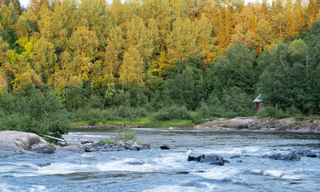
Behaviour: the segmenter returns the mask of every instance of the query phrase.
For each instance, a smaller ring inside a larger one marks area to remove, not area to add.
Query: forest
[[[153,121],[191,120],[195,125],[214,117],[257,116],[271,116],[280,118],[289,116],[318,114],[320,110],[320,1],[312,0],[305,1],[275,0],[270,4],[266,1],[245,4],[242,0],[225,1],[217,0],[128,0],[123,3],[119,0],[114,0],[110,5],[103,0],[31,0],[27,8],[21,6],[19,0],[0,0],[0,130],[10,129],[40,133],[51,132],[58,136],[68,131],[71,122],[82,121],[93,125],[99,122],[128,119],[132,121],[149,116]],[[264,102],[267,107],[265,111],[256,111],[253,101],[259,94],[263,95]]]

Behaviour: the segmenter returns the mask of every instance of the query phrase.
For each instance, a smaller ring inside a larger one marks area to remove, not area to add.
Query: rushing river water
[[[284,161],[261,158],[262,155],[276,153],[287,154],[291,150],[310,149],[320,155],[320,134],[259,132],[216,132],[208,130],[179,130],[157,129],[137,129],[137,140],[151,143],[152,150],[134,151],[96,152],[67,155],[63,154],[27,156],[20,155],[10,156],[0,156],[0,192],[15,191],[72,191],[76,192],[83,191],[148,191],[152,192],[165,191],[181,191],[185,192],[202,191],[282,191],[320,191],[320,158],[301,157],[301,161]],[[74,143],[82,140],[91,139],[97,142],[99,138],[108,137],[113,130],[98,129],[86,131],[74,131],[65,136],[69,143]],[[217,153],[231,162],[221,166],[186,161],[191,152],[199,154]],[[176,146],[175,150],[160,150],[159,146],[163,144],[170,144]],[[242,155],[236,159],[230,159],[234,155]],[[242,163],[237,161],[242,159]]]

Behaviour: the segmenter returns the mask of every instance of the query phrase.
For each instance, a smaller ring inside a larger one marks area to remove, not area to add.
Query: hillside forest
[[[195,123],[200,123],[207,118],[261,115],[281,117],[299,114],[308,115],[320,112],[320,0],[286,0],[274,0],[271,4],[266,1],[245,4],[242,0],[225,1],[213,0],[128,0],[123,3],[119,0],[114,0],[110,5],[103,0],[31,0],[27,8],[21,6],[19,0],[0,0],[0,130],[9,129],[30,131],[35,133],[52,132],[59,136],[67,131],[71,121],[88,121],[91,125],[104,120],[135,119],[150,116],[156,121],[183,119],[190,119]],[[267,110],[257,112],[252,101],[261,93]]]

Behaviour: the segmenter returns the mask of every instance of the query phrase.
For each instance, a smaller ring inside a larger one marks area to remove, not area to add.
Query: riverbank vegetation
[[[50,132],[58,136],[67,132],[70,124],[111,125],[127,124],[160,127],[183,126],[197,124],[215,117],[229,117],[258,115],[262,117],[271,116],[282,118],[288,116],[317,114],[320,110],[320,55],[320,18],[318,1],[309,0],[305,3],[299,0],[293,1],[273,1],[272,5],[265,1],[245,4],[241,1],[211,1],[207,0],[195,1],[178,0],[174,1],[162,0],[126,1],[115,0],[110,5],[101,0],[62,1],[31,1],[28,8],[21,7],[18,0],[0,3],[0,130],[8,129],[35,132],[39,134]],[[262,93],[266,111],[257,113],[252,100]]]

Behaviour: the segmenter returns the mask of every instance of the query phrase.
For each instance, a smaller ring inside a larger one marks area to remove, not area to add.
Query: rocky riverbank
[[[292,118],[277,119],[275,118],[268,118],[260,119],[256,117],[238,117],[230,119],[220,118],[216,120],[204,123],[201,125],[196,125],[195,128],[198,129],[207,129],[228,130],[232,129],[235,130],[250,130],[273,131],[277,131],[300,132],[320,132],[320,119],[314,119]]]

